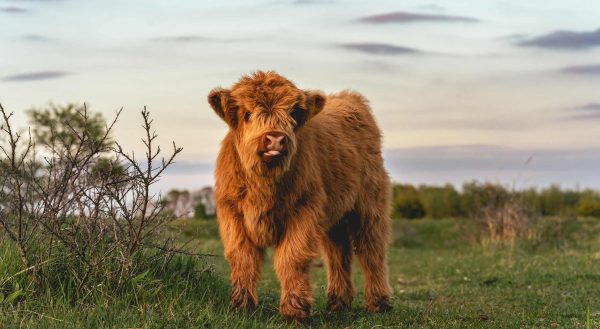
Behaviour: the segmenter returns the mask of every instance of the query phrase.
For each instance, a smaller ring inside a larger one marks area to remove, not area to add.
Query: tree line
[[[393,186],[393,217],[410,219],[429,218],[437,219],[444,218],[478,217],[483,209],[493,207],[509,202],[516,203],[530,215],[535,216],[567,216],[600,217],[600,192],[590,189],[577,190],[571,189],[564,189],[557,185],[544,188],[530,188],[523,190],[514,190],[500,184],[473,181],[465,183],[459,190],[450,184],[442,186],[399,184]]]

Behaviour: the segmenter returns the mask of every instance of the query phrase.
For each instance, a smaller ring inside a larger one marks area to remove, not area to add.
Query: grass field
[[[585,328],[600,328],[600,220],[588,219],[568,220],[546,219],[541,231],[542,239],[535,243],[518,241],[512,248],[473,240],[468,223],[455,220],[394,221],[395,240],[389,254],[390,278],[394,291],[394,310],[388,313],[371,315],[363,311],[362,278],[357,268],[354,277],[358,293],[350,312],[329,315],[325,310],[325,270],[320,261],[316,262],[312,274],[316,302],[311,326],[317,328]],[[228,311],[228,265],[221,256],[222,250],[215,221],[193,220],[180,220],[171,224],[167,233],[186,245],[188,249],[218,255],[200,260],[189,257],[178,257],[168,265],[141,277],[125,292],[115,295],[100,287],[93,297],[80,304],[60,293],[70,287],[60,287],[44,292],[32,292],[23,287],[24,294],[11,300],[5,295],[0,305],[0,327],[93,328],[287,328],[278,315],[279,288],[271,263],[271,252],[267,257],[259,289],[260,306],[253,313],[237,313]],[[0,285],[15,274],[16,257],[7,244],[0,248]]]

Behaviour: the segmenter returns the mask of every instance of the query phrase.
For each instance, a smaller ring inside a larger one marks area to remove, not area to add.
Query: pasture
[[[354,280],[358,292],[351,311],[332,315],[325,311],[325,295],[326,273],[321,261],[317,261],[312,269],[315,303],[311,327],[316,328],[597,328],[600,324],[600,220],[588,218],[545,218],[535,227],[540,238],[535,241],[517,241],[511,245],[492,243],[477,234],[476,224],[467,220],[394,220],[394,242],[389,254],[390,278],[394,291],[394,310],[385,314],[368,314],[362,308],[362,277],[355,265]],[[279,288],[271,263],[272,250],[267,255],[259,289],[259,306],[255,311],[244,313],[230,312],[228,308],[228,265],[221,255],[222,249],[215,220],[182,219],[173,222],[160,234],[176,239],[177,244],[192,252],[216,255],[201,257],[181,255],[174,256],[169,263],[152,263],[149,270],[135,277],[123,291],[115,293],[100,285],[87,296],[81,296],[70,283],[68,273],[60,273],[57,266],[55,275],[64,275],[64,280],[55,280],[60,286],[47,287],[46,291],[31,291],[26,277],[16,272],[19,261],[10,244],[3,243],[0,250],[0,285],[3,289],[0,304],[0,328],[36,327],[45,328],[287,328],[278,313]]]

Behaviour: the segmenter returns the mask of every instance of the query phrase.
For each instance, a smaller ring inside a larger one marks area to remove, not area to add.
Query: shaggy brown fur
[[[216,167],[216,193],[218,222],[226,258],[230,264],[232,285],[231,305],[236,308],[254,307],[258,304],[257,285],[265,248],[275,246],[274,266],[281,285],[280,313],[286,318],[301,321],[309,318],[312,299],[309,271],[312,260],[316,258],[320,247],[325,258],[328,276],[328,310],[335,311],[350,307],[355,293],[351,277],[352,256],[356,256],[365,276],[365,305],[368,311],[385,311],[391,307],[390,298],[391,292],[387,276],[387,251],[390,238],[390,181],[384,168],[381,152],[381,135],[365,98],[356,92],[346,91],[326,96],[319,92],[298,89],[293,83],[276,73],[259,71],[249,76],[244,76],[230,89],[215,88],[208,97],[211,107],[231,127],[222,144]],[[272,141],[276,136],[280,144]]]

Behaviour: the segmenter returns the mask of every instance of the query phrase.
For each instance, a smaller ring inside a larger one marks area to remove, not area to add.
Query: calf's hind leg
[[[349,308],[351,306],[354,295],[354,289],[351,276],[352,254],[350,237],[349,234],[348,222],[345,217],[343,220],[332,227],[322,239],[322,248],[326,263],[328,284],[327,287],[327,311],[337,311]]]
[[[360,218],[355,231],[353,235],[354,249],[356,256],[364,275],[365,295],[365,308],[370,312],[383,312],[392,308],[391,301],[391,289],[388,280],[388,273],[387,258],[388,248],[391,237],[391,225],[390,220],[387,214],[387,207],[382,207],[382,211],[377,211],[374,213],[363,213]]]

